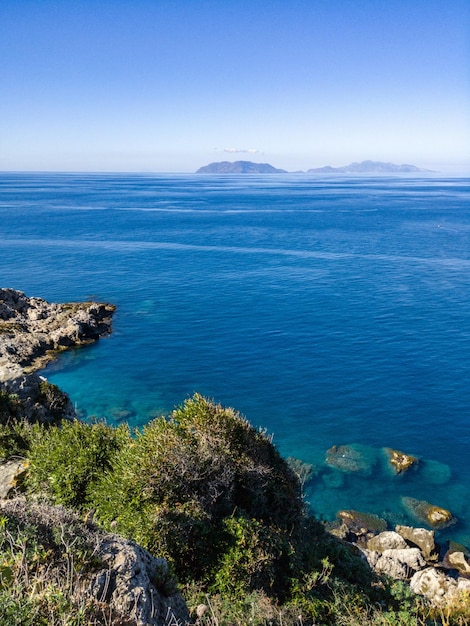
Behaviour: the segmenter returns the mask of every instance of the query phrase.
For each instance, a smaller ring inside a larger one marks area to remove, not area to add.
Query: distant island
[[[198,169],[196,173],[209,174],[225,173],[234,174],[249,174],[253,173],[258,174],[283,173],[287,173],[286,170],[274,168],[272,165],[265,163],[255,163],[248,161],[237,161],[233,162],[225,161],[220,162],[214,162],[202,167]]]
[[[325,166],[325,167],[309,169],[306,173],[317,173],[334,174],[338,173],[357,174],[384,173],[382,174],[407,173],[431,173],[431,170],[424,169],[408,164],[403,164],[399,165],[391,163],[367,160],[359,163],[358,162],[354,162],[346,166],[338,167]]]
[[[360,162],[354,162],[346,166],[338,167],[327,166],[316,168],[308,169],[306,173],[333,174],[382,174],[417,173],[435,173],[431,170],[425,169],[409,164],[398,164],[368,160]],[[289,173],[285,170],[276,168],[267,163],[256,163],[249,161],[237,161],[233,162],[225,161],[220,162],[214,162],[200,168],[195,172],[198,174],[270,174]]]

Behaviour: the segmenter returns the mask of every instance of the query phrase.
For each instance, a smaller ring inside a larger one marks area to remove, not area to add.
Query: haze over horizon
[[[2,0],[0,7],[1,100],[0,170],[168,172],[191,172],[213,161],[250,160],[293,171],[330,165],[335,167],[366,159],[414,165],[443,172],[470,172],[470,4],[465,0],[424,0],[378,3],[372,0],[291,0],[243,0],[225,4],[216,0],[99,0]]]

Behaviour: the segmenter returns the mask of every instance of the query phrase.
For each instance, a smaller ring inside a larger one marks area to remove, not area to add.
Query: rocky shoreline
[[[23,293],[14,289],[0,288],[0,382],[5,383],[19,376],[35,371],[54,359],[57,353],[65,349],[94,342],[100,337],[111,332],[111,318],[115,309],[113,305],[95,302],[55,304],[51,304],[40,298],[30,298]]]
[[[470,594],[470,553],[464,546],[452,542],[436,543],[434,530],[397,525],[394,530],[388,530],[386,522],[377,516],[356,511],[350,510],[338,512],[339,522],[330,524],[329,532],[340,540],[352,546],[359,551],[370,567],[377,575],[407,582],[414,593],[424,596],[434,605],[440,607],[458,602],[460,597],[465,594]]]
[[[0,293],[0,392],[5,397],[19,398],[17,417],[28,421],[57,422],[64,418],[73,419],[76,415],[67,396],[36,374],[37,370],[56,357],[62,350],[91,343],[111,332],[111,320],[115,309],[113,305],[93,302],[79,303],[51,304],[40,298],[30,298],[17,290],[1,288]],[[376,574],[407,582],[415,593],[425,596],[435,607],[457,602],[462,594],[470,594],[470,555],[466,547],[455,544],[438,545],[433,530],[398,525],[391,531],[386,522],[375,516],[355,511],[340,511],[338,522],[327,527],[330,533],[353,550],[358,551]],[[358,446],[335,446],[327,452],[327,464],[342,471],[367,473],[369,469]],[[453,522],[451,514],[428,503],[410,499],[405,504],[415,512],[417,517],[432,528],[440,529]],[[18,475],[26,469],[23,463],[9,460],[0,464],[0,501],[2,508],[13,493]],[[392,470],[397,474],[405,473],[418,464],[418,459],[403,452],[385,448]],[[180,614],[186,620],[185,608],[180,596],[176,594],[175,599]],[[124,547],[120,556],[115,554],[113,558],[124,567]],[[295,470],[301,481],[307,480],[307,473],[302,479],[302,462]],[[133,552],[143,551],[140,559],[153,559],[138,546]],[[146,614],[145,620],[136,623],[153,623]]]
[[[27,297],[23,292],[7,288],[0,288],[0,392],[16,397],[21,401],[18,405],[19,416],[31,421],[53,422],[63,418],[74,418],[75,414],[68,397],[56,387],[48,384],[35,373],[42,368],[64,350],[89,344],[110,333],[112,318],[115,308],[112,304],[92,302],[55,304],[36,297]]]

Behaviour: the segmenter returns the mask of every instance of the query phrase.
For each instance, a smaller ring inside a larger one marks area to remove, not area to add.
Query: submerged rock
[[[402,501],[405,507],[409,510],[411,514],[419,520],[425,523],[434,529],[441,529],[446,528],[456,523],[457,521],[449,510],[443,508],[428,502],[409,497],[403,497]]]
[[[451,480],[452,472],[450,467],[446,464],[433,460],[424,460],[420,465],[420,478],[427,483],[435,485],[442,485],[446,484]]]
[[[417,465],[420,460],[416,457],[394,449],[386,447],[384,450],[388,458],[389,463],[395,474],[401,474],[406,472]]]
[[[328,489],[339,489],[343,487],[345,481],[344,474],[337,470],[332,469],[325,472],[323,472],[321,477],[324,484]]]
[[[353,510],[342,510],[337,513],[337,516],[346,527],[355,534],[364,536],[368,534],[373,534],[385,531],[387,527],[387,522],[375,514],[365,513]]]
[[[360,474],[365,475],[370,475],[377,460],[376,451],[369,447],[358,444],[349,444],[347,445],[335,445],[328,449],[326,453],[326,464],[343,472]]]
[[[295,457],[289,457],[286,459],[288,464],[297,476],[302,486],[305,487],[309,485],[318,472],[317,467],[312,464],[303,461]]]

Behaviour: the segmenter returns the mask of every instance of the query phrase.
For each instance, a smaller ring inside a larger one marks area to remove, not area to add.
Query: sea
[[[155,416],[166,415],[196,392],[235,409],[270,436],[282,455],[298,459],[310,466],[311,479],[304,483],[305,498],[314,514],[326,521],[335,520],[338,510],[351,509],[383,516],[390,524],[421,525],[405,502],[412,497],[450,510],[458,521],[436,535],[470,546],[470,179],[427,174],[395,176],[346,177],[303,174],[227,175],[0,173],[0,284],[55,302],[95,300],[116,304],[112,334],[89,347],[68,351],[41,373],[68,393],[81,418],[140,428]],[[405,474],[393,475],[384,448],[392,448],[419,458],[419,464]],[[345,471],[340,459],[352,458],[354,471]]]

